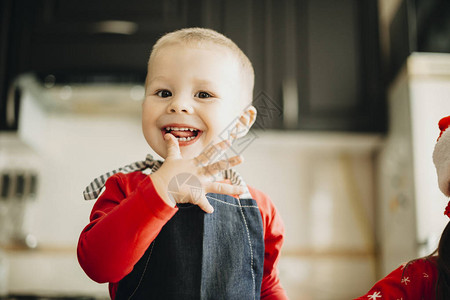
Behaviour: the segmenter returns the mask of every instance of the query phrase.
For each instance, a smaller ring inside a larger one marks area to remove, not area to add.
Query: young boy
[[[150,155],[145,162],[139,162],[106,174],[95,180],[85,191],[85,199],[95,199],[105,185],[105,190],[94,205],[89,223],[80,235],[77,253],[80,264],[88,276],[98,282],[109,282],[111,299],[288,299],[279,282],[276,267],[282,245],[284,228],[272,202],[265,194],[245,184],[240,176],[229,167],[242,163],[241,155],[225,159],[223,154],[236,138],[244,136],[255,121],[256,109],[251,105],[254,75],[250,61],[232,41],[213,30],[198,28],[189,28],[166,34],[154,45],[149,61],[142,115],[143,133],[150,147],[164,159],[164,163],[153,160]]]

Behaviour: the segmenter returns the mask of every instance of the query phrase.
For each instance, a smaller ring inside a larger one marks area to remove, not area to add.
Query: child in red
[[[109,282],[111,299],[288,299],[279,282],[276,266],[282,247],[284,227],[271,200],[263,193],[247,185],[236,171],[229,168],[242,162],[240,154],[229,158],[223,155],[236,139],[246,135],[256,118],[256,109],[251,105],[254,76],[250,61],[232,41],[211,29],[190,28],[166,34],[155,45],[149,58],[145,99],[143,103],[142,124],[144,136],[151,148],[166,160],[158,161],[149,156],[145,161],[132,164],[98,177],[84,192],[85,199],[95,199],[105,189],[93,207],[89,223],[81,233],[77,251],[79,263],[90,278],[100,283]]]
[[[436,253],[438,254],[414,260],[401,266],[376,283],[367,294],[356,299],[360,300],[364,299],[375,300],[420,300],[424,299],[429,300],[435,299],[444,300],[450,300],[450,221],[443,232]],[[433,161],[436,167],[439,187],[446,196],[450,198],[450,128],[450,115],[438,121],[441,132],[435,147],[433,155]],[[450,201],[444,213],[450,218]]]

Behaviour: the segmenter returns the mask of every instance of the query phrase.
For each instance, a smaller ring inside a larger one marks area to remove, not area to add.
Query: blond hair
[[[154,45],[151,52],[149,60],[149,64],[158,51],[165,46],[177,43],[202,47],[212,44],[226,48],[234,55],[241,68],[242,74],[242,78],[244,83],[244,88],[247,89],[246,94],[248,93],[249,101],[247,102],[252,102],[254,82],[254,69],[249,59],[237,45],[233,41],[222,34],[211,29],[194,27],[195,28],[185,28],[168,33],[161,37]]]

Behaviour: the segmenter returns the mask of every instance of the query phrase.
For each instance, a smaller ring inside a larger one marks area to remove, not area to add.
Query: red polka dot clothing
[[[402,265],[393,271],[374,285],[366,295],[354,299],[356,300],[412,300],[435,299],[435,287],[438,276],[436,265],[436,257],[432,257],[430,258],[426,258],[418,259]]]

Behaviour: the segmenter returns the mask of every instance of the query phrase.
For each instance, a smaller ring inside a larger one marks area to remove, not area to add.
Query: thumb
[[[178,141],[172,134],[168,133],[164,135],[164,139],[166,143],[167,155],[166,160],[170,158],[173,159],[177,159],[182,158],[181,155],[181,153],[179,147]]]

